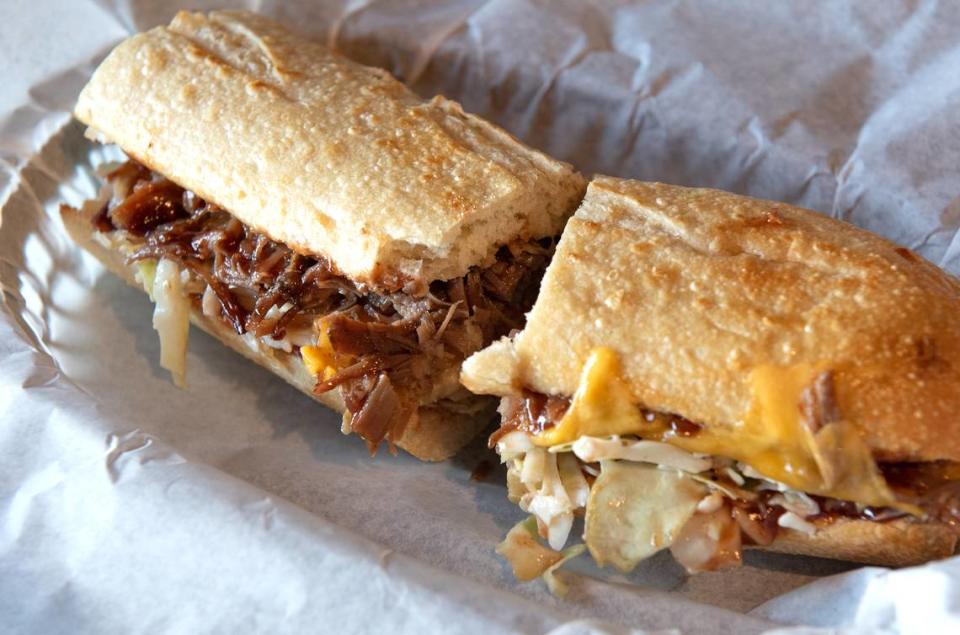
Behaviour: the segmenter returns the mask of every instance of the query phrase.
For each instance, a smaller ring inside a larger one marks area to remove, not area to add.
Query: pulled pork
[[[129,261],[172,259],[198,283],[190,297],[196,307],[215,307],[214,313],[240,335],[249,334],[281,342],[291,330],[323,331],[337,359],[350,361],[330,376],[319,377],[314,391],[318,394],[339,388],[351,416],[351,428],[365,439],[372,452],[382,440],[395,441],[418,406],[418,397],[430,392],[432,375],[440,368],[450,368],[490,341],[522,325],[524,312],[530,308],[553,247],[552,240],[509,244],[500,249],[493,264],[485,269],[473,268],[463,277],[445,281],[408,283],[407,290],[362,290],[321,257],[302,255],[243,224],[225,210],[130,159],[105,175],[113,190],[113,198],[94,218],[95,229],[107,233],[118,232],[132,249]],[[299,346],[289,346],[291,354],[299,354]],[[212,293],[212,303],[203,297]]]

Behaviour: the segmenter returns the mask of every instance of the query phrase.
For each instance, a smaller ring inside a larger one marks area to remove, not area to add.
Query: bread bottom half
[[[957,545],[957,533],[947,524],[936,522],[920,522],[903,518],[885,522],[847,518],[838,518],[830,522],[817,523],[818,531],[811,535],[788,529],[781,528],[775,541],[769,546],[755,548],[789,554],[804,555],[868,564],[894,567],[911,566],[953,555]]]
[[[417,417],[409,423],[396,445],[419,459],[427,461],[439,461],[449,458],[484,428],[492,419],[496,406],[496,398],[467,395],[457,401],[460,407],[455,411],[440,404],[420,406]],[[345,408],[339,389],[318,395],[313,392],[316,381],[298,358],[282,351],[266,350],[254,350],[230,327],[220,320],[206,317],[200,311],[192,310],[190,319],[193,324],[241,355],[267,369],[312,398],[335,411],[343,413]],[[96,240],[91,211],[83,211],[63,206],[60,212],[66,231],[77,244],[96,258],[109,270],[134,287],[143,290],[135,278],[135,267],[126,264],[124,255],[108,248]]]

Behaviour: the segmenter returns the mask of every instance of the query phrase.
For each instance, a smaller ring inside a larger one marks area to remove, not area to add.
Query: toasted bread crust
[[[463,112],[458,104],[438,97],[426,103],[384,71],[356,64],[255,14],[242,12],[179,13],[170,25],[128,38],[106,58],[80,96],[74,114],[133,157],[177,183],[226,208],[245,223],[300,252],[324,257],[355,282],[393,289],[414,278],[428,281],[462,276],[469,267],[491,261],[498,246],[509,242],[557,235],[584,192],[585,180],[570,167],[526,146],[495,125]]]
[[[945,524],[917,522],[905,519],[882,522],[843,518],[839,518],[831,522],[819,523],[817,533],[810,535],[782,528],[773,544],[762,549],[783,553],[812,556],[860,563],[895,567],[916,565],[932,560],[948,557],[954,554],[957,546],[957,532]]]
[[[472,414],[456,413],[439,406],[421,406],[417,419],[409,424],[396,445],[422,460],[439,461],[450,457],[471,439],[491,420],[495,403],[487,398],[486,403],[482,401],[471,402],[477,409]],[[236,352],[274,373],[288,383],[329,408],[342,413],[345,408],[339,389],[318,395],[312,392],[316,381],[296,356],[262,347],[255,351],[223,321],[209,318],[195,310],[190,312],[192,323]],[[90,214],[63,205],[60,216],[68,233],[77,244],[96,258],[109,270],[134,287],[142,290],[142,286],[135,280],[133,267],[126,264],[122,254],[109,249],[93,238],[94,232]]]
[[[572,395],[587,357],[596,346],[609,346],[618,351],[635,400],[653,410],[675,413],[706,426],[735,426],[748,412],[752,397],[749,375],[756,366],[808,364],[831,368],[841,415],[855,424],[878,460],[895,461],[960,460],[960,282],[902,247],[848,224],[781,203],[752,199],[723,192],[599,177],[590,184],[586,198],[565,231],[524,330],[511,342],[502,342],[474,355],[465,363],[461,381],[475,392],[507,395],[522,386],[547,394]]]

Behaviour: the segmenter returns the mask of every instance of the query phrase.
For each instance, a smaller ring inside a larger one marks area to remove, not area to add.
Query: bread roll
[[[583,395],[605,382],[626,388],[591,393],[624,400],[623,408],[599,405],[592,412],[602,414],[587,434],[604,437],[630,413],[642,424],[637,408],[681,417],[698,425],[689,441],[727,438],[732,455],[716,450],[699,450],[749,465],[755,449],[763,449],[767,465],[780,460],[783,475],[821,464],[792,462],[810,449],[800,441],[788,448],[779,442],[795,428],[779,427],[784,418],[769,418],[769,429],[752,425],[767,413],[756,409],[757,383],[752,380],[754,369],[789,373],[793,369],[830,371],[835,420],[853,424],[853,437],[834,436],[816,451],[832,453],[828,468],[852,466],[860,491],[873,495],[887,487],[865,475],[875,473],[870,457],[890,461],[960,461],[960,282],[907,249],[845,223],[786,204],[753,199],[724,192],[598,177],[589,185],[585,199],[566,228],[524,329],[465,360],[460,380],[475,393],[521,397],[525,391],[568,398],[584,387],[585,367],[597,350],[613,350],[618,361],[617,373],[597,375]],[[835,516],[814,521],[815,534],[780,526],[769,550],[892,566],[910,565],[954,554],[958,532],[946,522],[907,517],[885,522]],[[790,418],[798,418],[803,400],[783,383],[765,386]],[[559,454],[571,450],[569,434],[583,435],[584,415],[563,416],[541,438],[566,427]],[[632,524],[604,519],[623,543],[648,544]],[[525,451],[504,447],[513,471],[527,470]],[[523,407],[506,406],[514,418],[542,407],[530,396]],[[802,480],[828,490],[828,478],[808,471]],[[641,487],[627,487],[618,481],[625,497],[651,495]],[[587,518],[600,518],[601,502],[587,503]],[[544,410],[526,416],[543,426]],[[616,505],[630,508],[630,500],[613,498]],[[667,441],[685,448],[682,437]],[[526,494],[534,502],[538,492],[527,489]],[[810,522],[794,514],[795,524]]]
[[[170,25],[130,37],[109,54],[80,95],[74,115],[143,164],[231,212],[244,223],[302,253],[326,258],[344,275],[359,283],[394,290],[413,277],[428,281],[462,276],[471,266],[488,264],[499,246],[513,241],[557,235],[586,187],[583,178],[570,167],[524,145],[499,128],[463,111],[458,104],[439,97],[425,102],[384,71],[356,64],[257,15],[243,12],[179,13]]]

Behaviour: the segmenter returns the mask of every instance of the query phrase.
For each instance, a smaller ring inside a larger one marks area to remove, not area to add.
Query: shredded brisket
[[[446,281],[407,281],[403,290],[361,289],[321,257],[299,254],[242,223],[225,210],[130,159],[105,176],[115,191],[112,201],[94,218],[94,226],[101,232],[121,231],[135,249],[129,261],[169,259],[176,262],[202,284],[192,299],[199,307],[205,287],[217,297],[220,318],[238,333],[282,340],[290,329],[324,329],[335,355],[351,361],[331,377],[320,377],[314,390],[319,394],[339,387],[352,417],[352,427],[374,449],[382,440],[395,441],[417,407],[417,392],[423,393],[432,371],[457,362],[495,338],[521,326],[524,312],[533,304],[540,278],[552,252],[552,240],[509,244],[500,249],[492,266],[486,269],[472,268],[464,277]]]

